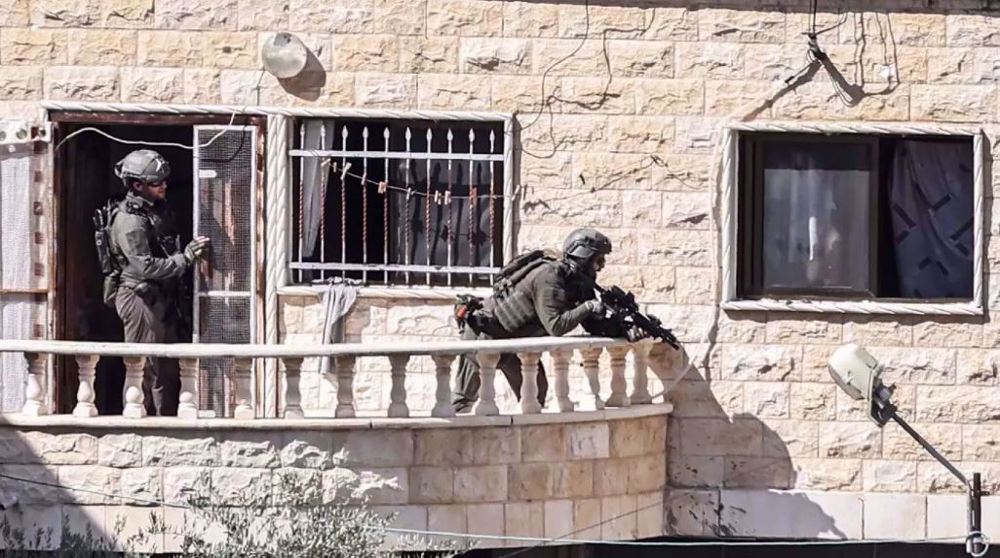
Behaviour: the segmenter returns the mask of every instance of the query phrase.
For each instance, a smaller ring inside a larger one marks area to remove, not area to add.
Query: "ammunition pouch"
[[[103,282],[102,299],[105,305],[113,309],[116,309],[116,302],[117,292],[120,287],[120,274],[116,272],[106,275]]]

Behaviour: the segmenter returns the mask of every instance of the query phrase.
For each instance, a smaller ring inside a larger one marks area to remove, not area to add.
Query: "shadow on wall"
[[[668,473],[670,489],[665,507],[667,533],[683,536],[800,538],[861,538],[861,498],[852,494],[784,492],[797,486],[798,474],[792,460],[792,453],[801,454],[805,448],[788,446],[815,443],[816,422],[784,421],[789,431],[780,434],[754,415],[740,411],[731,413],[725,407],[741,409],[743,382],[732,382],[717,395],[711,385],[694,367],[668,395],[676,410],[670,419]],[[838,511],[849,511],[836,519],[825,511],[826,506],[836,506]],[[856,521],[856,526],[838,524],[845,520]]]
[[[84,486],[99,492],[105,486],[94,474],[99,468],[89,464],[98,463],[98,439],[88,434],[73,435],[70,431],[53,434],[26,430],[6,425],[0,415],[0,552],[5,556],[17,550],[38,551],[69,550],[87,548],[110,548],[110,535],[105,529],[108,514],[113,515],[112,522],[120,519],[114,512],[116,502],[102,495],[64,490],[60,485]],[[110,452],[106,457],[110,458],[121,452]]]

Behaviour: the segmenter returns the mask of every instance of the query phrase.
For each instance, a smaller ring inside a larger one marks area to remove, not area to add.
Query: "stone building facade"
[[[577,226],[597,227],[616,245],[602,279],[629,289],[678,334],[694,366],[666,395],[674,406],[666,436],[664,521],[668,532],[686,535],[921,539],[964,533],[962,488],[902,431],[890,425],[880,430],[829,378],[825,362],[837,345],[861,343],[884,363],[902,414],[961,470],[982,472],[989,491],[1000,491],[1000,379],[1000,330],[990,316],[999,304],[994,271],[1000,264],[992,215],[996,176],[992,166],[1000,100],[997,86],[1000,12],[987,0],[889,0],[818,3],[818,43],[845,81],[841,83],[824,67],[804,77],[811,3],[804,0],[716,1],[525,2],[492,0],[361,0],[335,3],[304,0],[11,0],[0,5],[0,117],[18,119],[39,113],[42,100],[92,102],[499,112],[515,118],[516,248],[552,247]],[[725,128],[735,123],[803,124],[826,126],[948,127],[982,131],[981,259],[981,311],[962,316],[950,312],[813,311],[723,308]],[[455,338],[448,288],[435,296],[384,297],[364,292],[348,317],[348,340],[377,343]],[[306,95],[260,70],[259,46],[272,32],[287,29],[304,40],[324,70],[323,83]],[[323,324],[318,289],[280,285],[280,340],[287,343],[314,343]],[[388,370],[370,370],[358,379],[359,408],[378,409],[390,398]],[[321,416],[336,399],[312,363],[303,375],[304,404]],[[427,392],[426,410],[432,406],[433,364],[428,360],[410,380],[410,393]],[[584,393],[584,378],[574,371],[574,394]]]

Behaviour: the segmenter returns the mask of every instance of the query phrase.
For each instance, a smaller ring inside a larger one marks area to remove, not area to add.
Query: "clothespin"
[[[386,191],[388,187],[388,185],[386,181],[380,181],[378,184],[378,193],[381,194],[385,194]]]
[[[369,181],[368,180],[366,171],[364,171],[361,178],[361,185],[363,189],[367,186]]]
[[[440,191],[435,191],[434,196],[434,200],[437,205],[440,205],[442,200],[441,193]]]
[[[451,203],[451,191],[449,190],[445,192],[444,197],[444,204],[446,205],[450,205]]]
[[[406,193],[406,199],[408,200],[412,197],[413,191],[414,190],[410,187],[408,187]]]
[[[470,191],[469,197],[469,201],[472,206],[476,206],[478,202],[478,190],[476,186],[471,186]]]
[[[344,166],[341,173],[341,178],[342,184],[346,177],[346,176],[348,172],[351,167],[351,163],[347,162]],[[335,169],[333,170],[336,170],[336,166]]]

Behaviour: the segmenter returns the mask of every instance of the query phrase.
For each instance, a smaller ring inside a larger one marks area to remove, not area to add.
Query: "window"
[[[505,189],[508,173],[503,121],[448,121],[340,118],[299,120],[291,152],[293,171],[290,266],[292,282],[306,283],[341,277],[360,280],[366,284],[474,286],[490,284],[490,275],[499,269],[503,256]]]
[[[742,131],[729,143],[739,163],[728,179],[735,182],[735,191],[730,193],[728,210],[734,213],[736,224],[724,243],[735,253],[735,270],[726,300],[802,302],[821,301],[877,301],[881,303],[976,304],[980,280],[975,275],[975,259],[981,255],[976,245],[976,201],[980,187],[974,183],[976,160],[973,135],[836,134],[801,134]]]

